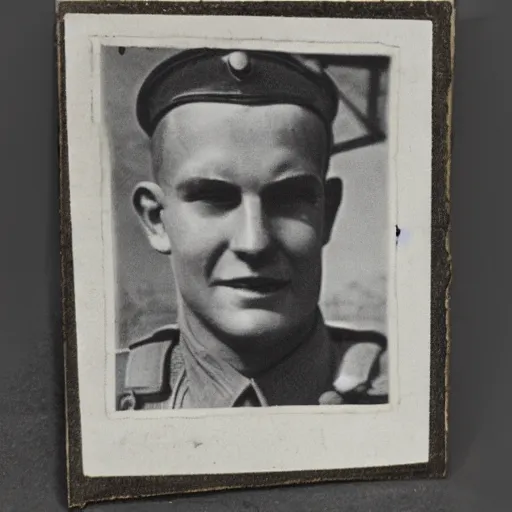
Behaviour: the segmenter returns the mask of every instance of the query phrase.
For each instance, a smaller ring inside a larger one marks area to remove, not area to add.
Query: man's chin
[[[265,341],[270,341],[284,337],[288,334],[296,330],[296,325],[288,316],[281,313],[262,310],[252,310],[231,314],[218,326],[225,334],[229,338],[237,343]]]

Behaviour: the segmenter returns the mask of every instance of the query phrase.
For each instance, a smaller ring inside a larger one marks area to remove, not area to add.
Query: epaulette
[[[336,367],[333,384],[336,391],[343,399],[343,403],[364,404],[370,404],[387,403],[389,399],[388,380],[388,364],[387,337],[378,331],[370,330],[356,330],[329,325],[327,329],[330,337],[338,349],[337,354]]]
[[[118,410],[128,410],[139,409],[147,402],[159,402],[169,398],[171,391],[171,373],[173,373],[173,364],[171,360],[171,355],[179,340],[179,329],[173,325],[158,330],[149,336],[130,344],[126,365],[123,392],[118,399]]]

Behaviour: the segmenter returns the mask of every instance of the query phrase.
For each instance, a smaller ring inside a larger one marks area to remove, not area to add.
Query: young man
[[[152,248],[169,256],[178,292],[179,316],[177,330],[164,329],[131,346],[125,381],[126,392],[119,400],[119,409],[160,408],[192,408],[359,403],[379,403],[387,401],[385,337],[373,332],[360,332],[326,327],[318,306],[322,271],[322,250],[329,238],[342,196],[342,181],[326,177],[332,145],[332,124],[337,114],[338,100],[336,87],[316,61],[283,54],[255,51],[204,50],[186,50],[159,65],[145,81],[138,96],[137,111],[139,122],[151,140],[154,181],[138,184],[132,200]]]

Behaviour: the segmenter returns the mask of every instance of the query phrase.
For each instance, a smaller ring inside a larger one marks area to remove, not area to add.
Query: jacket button
[[[124,411],[129,410],[133,410],[137,409],[138,402],[137,398],[133,392],[127,392],[120,397],[119,402],[119,410]]]
[[[340,405],[344,403],[343,399],[341,395],[335,391],[327,391],[320,396],[319,401],[319,405]]]

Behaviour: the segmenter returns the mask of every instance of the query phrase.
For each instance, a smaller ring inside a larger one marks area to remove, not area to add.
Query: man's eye
[[[268,195],[267,200],[269,204],[275,207],[284,206],[298,206],[306,204],[315,206],[320,200],[320,194],[313,188],[303,186],[305,187],[289,187],[277,189]]]
[[[235,187],[219,185],[201,187],[189,192],[186,196],[186,200],[189,202],[199,202],[218,207],[232,207],[237,206],[240,202],[240,194]]]
[[[300,187],[295,190],[291,192],[292,200],[299,202],[306,202],[311,204],[315,204],[319,201],[320,197],[316,190],[309,187]]]

